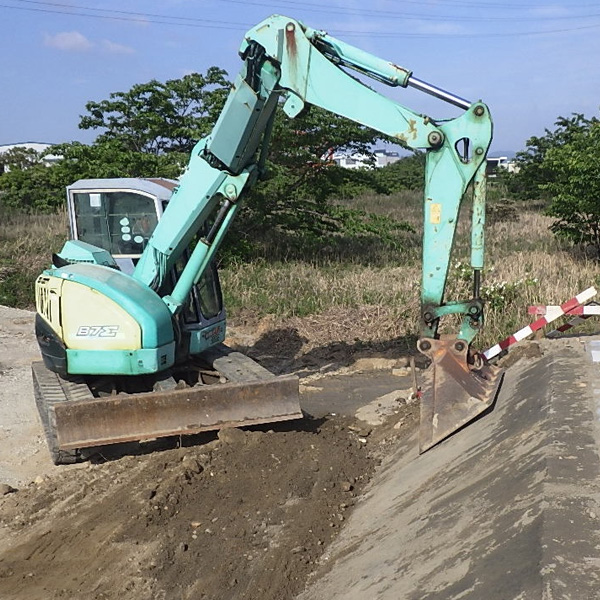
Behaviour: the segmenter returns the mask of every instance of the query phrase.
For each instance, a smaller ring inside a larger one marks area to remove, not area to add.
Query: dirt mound
[[[205,435],[197,445],[82,466],[32,484],[16,492],[0,496],[0,537],[6,540],[0,547],[0,597],[6,599],[50,600],[56,598],[108,599],[147,598],[274,599],[292,598],[304,586],[319,557],[337,533],[370,478],[386,446],[397,443],[399,432],[390,423],[371,432],[363,423],[341,417],[278,425],[275,429],[227,430],[216,436]],[[395,415],[394,422],[414,420],[414,407],[405,407],[403,414]]]
[[[378,464],[415,426],[417,408],[402,403],[400,396],[385,403],[390,391],[410,386],[409,378],[391,374],[399,354],[397,342],[381,349],[345,341],[320,344],[316,339],[303,338],[294,327],[268,327],[246,335],[242,344],[264,364],[282,372],[297,372],[305,383],[317,378],[320,388],[303,385],[302,407],[316,418],[256,428],[147,443],[140,447],[105,449],[102,461],[58,468],[50,462],[32,395],[30,363],[39,357],[33,333],[33,314],[0,307],[0,414],[0,599],[5,600],[217,599],[290,599],[303,589],[314,571],[323,569],[319,561],[348,518]],[[368,425],[354,418],[357,408],[369,403],[388,417],[384,424]],[[387,371],[377,370],[382,359]]]

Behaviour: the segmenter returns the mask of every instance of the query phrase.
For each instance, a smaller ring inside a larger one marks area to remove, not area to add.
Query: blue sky
[[[552,128],[557,117],[579,112],[597,116],[600,102],[600,2],[525,0],[328,0],[279,0],[106,0],[98,3],[87,0],[0,0],[0,145],[24,141],[59,142],[77,140],[91,143],[96,133],[77,129],[87,101],[107,99],[109,94],[155,78],[162,81],[217,65],[227,70],[232,80],[241,65],[236,51],[245,31],[273,12],[293,17],[369,52],[413,70],[415,76],[471,100],[483,99],[490,107],[495,125],[492,150],[522,150],[528,137],[543,134],[544,128]],[[437,118],[454,116],[457,110],[415,91],[389,87],[384,93],[410,108]]]

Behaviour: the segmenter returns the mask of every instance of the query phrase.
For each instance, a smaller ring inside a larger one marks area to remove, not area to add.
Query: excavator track
[[[72,464],[84,459],[84,455],[80,448],[64,449],[59,448],[57,436],[57,427],[55,406],[71,402],[90,400],[94,397],[82,377],[69,380],[63,380],[55,373],[47,369],[42,361],[32,363],[32,368],[34,395],[44,430],[50,454],[54,464]]]

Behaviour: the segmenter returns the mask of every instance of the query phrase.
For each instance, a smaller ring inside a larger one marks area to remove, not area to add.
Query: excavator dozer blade
[[[275,376],[250,359],[227,349],[215,358],[215,362],[233,377],[226,383],[133,394],[121,394],[103,397],[93,397],[84,383],[74,384],[47,370],[41,361],[32,365],[36,401],[45,427],[51,453],[56,462],[68,462],[60,458],[75,450],[111,444],[198,433],[204,431],[298,419],[303,417],[299,402],[299,379],[295,376]]]
[[[431,358],[432,380],[430,385],[422,391],[420,414],[419,449],[421,454],[467,424],[493,404],[503,377],[503,371],[499,368],[488,364],[468,365],[468,343],[457,339],[445,340],[423,339],[419,341],[419,350]]]
[[[302,418],[298,398],[298,379],[294,376],[275,377],[271,380],[199,386],[187,389],[143,394],[127,394],[90,400],[59,403],[54,406],[58,447],[62,449],[84,448],[109,444],[179,435],[187,435],[209,430],[260,424]]]

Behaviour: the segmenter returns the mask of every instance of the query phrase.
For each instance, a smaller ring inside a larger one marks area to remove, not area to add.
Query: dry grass
[[[222,271],[222,281],[230,318],[236,324],[245,324],[250,327],[293,327],[312,345],[338,341],[382,342],[413,338],[418,334],[420,266],[415,257],[419,251],[418,234],[404,239],[407,248],[381,250],[375,242],[346,240],[343,253],[324,250],[317,257],[313,254],[306,260],[260,260],[250,263],[232,265]],[[517,219],[491,224],[487,230],[487,262],[484,285],[498,290],[486,308],[486,328],[475,344],[481,348],[489,346],[531,321],[526,308],[532,304],[558,304],[591,285],[600,284],[600,264],[583,258],[559,244],[548,228],[552,221],[537,212],[522,210]],[[25,216],[7,215],[0,224],[0,303],[29,308],[33,305],[33,284],[37,275],[49,265],[51,252],[59,250],[66,235],[66,215]],[[366,197],[355,203],[357,207],[407,220],[417,229],[422,229],[419,194],[411,192],[391,197]],[[453,268],[448,283],[447,299],[468,299],[471,284],[460,276],[460,269]],[[459,227],[454,264],[458,261],[468,262],[468,208]],[[445,330],[457,329],[455,322],[450,321]],[[595,319],[589,319],[589,327],[595,327]]]
[[[59,251],[67,236],[67,214],[39,215],[22,215],[8,212],[3,214],[0,224],[0,304],[29,308],[34,307],[34,282],[39,274],[50,265],[52,252]]]
[[[412,337],[418,334],[420,267],[411,260],[406,265],[403,252],[398,252],[388,265],[374,267],[363,264],[339,263],[326,266],[315,266],[300,262],[255,263],[224,270],[222,278],[233,321],[250,325],[266,318],[272,326],[294,326],[310,345],[331,341],[381,341]],[[513,220],[491,224],[487,230],[487,262],[483,285],[488,289],[498,289],[486,308],[486,327],[475,343],[480,348],[487,348],[533,320],[526,310],[532,304],[560,304],[589,286],[600,283],[600,264],[580,258],[572,250],[563,247],[549,230],[551,219],[537,212],[523,210]],[[468,262],[469,244],[469,217],[467,208],[460,220],[453,264],[459,261]],[[457,275],[458,269],[452,268],[447,293],[448,299],[468,299],[472,285]],[[368,208],[381,214],[398,214],[402,202],[393,198],[379,198]],[[416,228],[421,229],[419,212],[412,196],[407,218]],[[441,330],[456,331],[457,323],[451,319]],[[591,318],[589,327],[596,326]],[[361,199],[363,209],[367,200]]]

